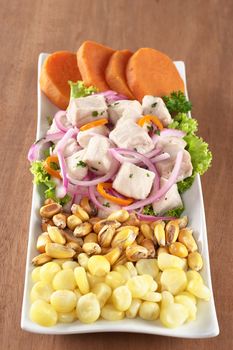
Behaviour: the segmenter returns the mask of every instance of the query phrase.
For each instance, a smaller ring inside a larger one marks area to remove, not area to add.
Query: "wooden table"
[[[190,349],[233,349],[232,266],[232,220],[233,162],[232,158],[233,122],[233,47],[232,43],[233,31],[232,21],[233,13],[233,4],[231,0],[182,0],[153,0],[55,0],[51,1],[11,0],[2,0],[0,8],[1,38],[0,72],[1,96],[1,106],[0,127],[1,133],[0,158],[1,162],[0,211],[1,215],[0,226],[1,237],[0,254],[1,259],[0,316],[0,349],[49,349],[126,349]],[[29,147],[35,138],[37,113],[37,60],[40,52],[51,52],[63,49],[76,51],[84,39],[93,39],[118,49],[127,48],[135,50],[139,47],[153,47],[165,52],[174,60],[185,60],[187,70],[189,94],[194,106],[192,115],[198,119],[200,134],[207,140],[214,155],[212,167],[202,180],[206,210],[209,246],[214,292],[221,334],[216,338],[207,340],[187,340],[136,334],[103,334],[60,336],[44,336],[26,333],[20,329],[20,321],[32,188],[32,177],[28,170],[27,154]]]

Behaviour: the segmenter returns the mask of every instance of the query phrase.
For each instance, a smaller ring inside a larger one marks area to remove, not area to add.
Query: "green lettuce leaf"
[[[97,92],[98,90],[97,88],[93,86],[87,87],[85,86],[83,81],[71,82],[73,81],[68,81],[71,90],[70,97],[73,98],[85,97]]]
[[[43,165],[43,161],[36,161],[32,162],[30,170],[33,175],[34,175],[34,179],[33,181],[39,188],[40,193],[44,194],[44,198],[46,199],[50,198],[59,203],[62,205],[64,205],[69,202],[71,198],[68,194],[62,198],[57,198],[55,188],[56,188],[56,184],[52,179],[51,181],[51,176],[46,172]]]
[[[175,217],[179,218],[183,212],[184,211],[184,207],[177,207],[179,208],[169,210],[162,215],[170,217]]]

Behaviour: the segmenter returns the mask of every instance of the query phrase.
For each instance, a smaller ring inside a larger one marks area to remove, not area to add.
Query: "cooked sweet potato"
[[[78,50],[77,55],[77,59],[78,65],[82,78],[82,79],[87,86],[93,85],[99,89],[99,91],[105,91],[110,89],[105,80],[105,69],[107,65],[110,58],[114,52],[114,50],[108,47],[92,41],[85,41]]]
[[[184,91],[184,83],[179,74],[175,66],[169,57],[163,53],[159,51],[149,48],[141,48],[132,55],[128,62],[126,70],[127,83],[133,94],[140,102],[144,95],[148,95],[160,96],[169,95],[173,91],[177,91],[179,90]]]
[[[106,81],[111,89],[117,92],[126,96],[131,99],[135,99],[127,84],[125,73],[125,70],[129,59],[132,55],[132,52],[128,50],[122,50],[120,51],[116,51],[111,57],[107,66],[105,73],[105,77]]]
[[[66,109],[68,105],[69,101],[70,93],[70,88],[68,82],[68,80],[76,81],[82,79],[77,65],[77,59],[75,54],[71,52],[65,51],[58,51],[48,56],[45,61],[42,68],[40,79],[40,85],[41,89],[53,103],[61,109]]]

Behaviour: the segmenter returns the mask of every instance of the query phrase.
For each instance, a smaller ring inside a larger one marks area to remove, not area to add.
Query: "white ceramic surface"
[[[126,319],[115,322],[100,320],[93,324],[83,324],[78,321],[70,324],[57,324],[56,326],[48,328],[40,326],[32,322],[29,317],[30,300],[29,296],[32,285],[31,274],[33,267],[31,263],[32,258],[37,255],[36,248],[36,243],[37,237],[41,231],[40,224],[39,210],[41,201],[35,185],[33,191],[31,215],[29,233],[24,292],[23,301],[21,323],[21,328],[30,332],[45,334],[66,334],[104,332],[131,332],[153,334],[176,337],[189,338],[204,338],[217,336],[219,331],[214,302],[213,293],[209,302],[198,301],[198,306],[197,319],[173,330],[163,327],[159,321],[147,321],[140,319]],[[184,214],[188,215],[189,219],[189,224],[194,230],[194,234],[204,261],[204,267],[201,273],[205,282],[212,292],[209,258],[205,217],[200,177],[197,176],[193,185],[183,196],[184,203],[186,209]],[[38,100],[37,139],[44,135],[48,126],[46,116],[50,115],[54,115],[57,109],[40,90],[38,82]],[[185,66],[182,61],[177,61],[175,64],[186,85]],[[39,77],[42,64],[47,55],[43,53],[39,55],[38,70]]]

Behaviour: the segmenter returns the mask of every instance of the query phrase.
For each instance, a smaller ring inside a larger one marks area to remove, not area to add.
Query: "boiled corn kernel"
[[[39,299],[48,302],[50,301],[50,297],[54,291],[51,285],[52,284],[49,284],[44,281],[39,281],[35,283],[31,290],[30,294],[30,298],[31,302],[33,302]]]
[[[154,278],[156,277],[159,271],[158,264],[156,259],[140,259],[136,264],[136,268],[139,275],[147,274],[152,276]]]
[[[112,293],[112,291],[109,285],[105,283],[98,283],[92,288],[91,292],[95,294],[100,304],[100,307],[103,307],[106,303],[110,297]]]
[[[65,323],[71,323],[77,318],[76,313],[76,312],[74,309],[73,311],[65,313],[57,313],[58,317],[58,322]]]
[[[114,266],[113,269],[113,271],[116,271],[120,273],[125,281],[128,281],[126,280],[130,279],[131,276],[129,270],[123,265],[117,265],[119,266]]]
[[[55,263],[57,263],[61,268],[63,264],[63,263],[73,261],[69,258],[64,258],[66,259],[55,259],[51,260]]]
[[[186,265],[185,261],[184,261],[180,258],[176,256],[171,255],[166,253],[162,253],[158,255],[158,267],[163,271],[168,268],[175,268],[184,269]]]
[[[66,261],[68,262],[64,262],[62,265],[62,267],[65,271],[65,269],[70,269],[74,270],[75,268],[79,266],[79,264],[75,261]]]
[[[53,287],[55,290],[66,289],[70,290],[74,290],[76,286],[76,283],[73,270],[71,269],[66,269],[58,272],[55,276],[52,282]]]
[[[201,270],[203,266],[203,260],[201,254],[196,251],[191,253],[188,256],[188,264],[191,269],[197,271]]]
[[[78,288],[76,288],[72,291],[75,293],[76,298],[77,302],[79,298],[83,295]]]
[[[142,302],[140,299],[136,299],[136,297],[134,300],[133,298],[130,306],[126,312],[126,317],[131,319],[136,317],[138,313],[140,306]]]
[[[48,225],[47,230],[50,238],[52,242],[57,243],[63,245],[66,243],[66,240],[62,233],[62,232],[58,227],[54,226],[52,226]]]
[[[112,302],[116,309],[120,311],[125,311],[130,307],[132,300],[132,296],[130,291],[128,287],[126,286],[120,286],[113,290],[112,297]]]
[[[158,283],[156,281],[152,281],[150,288],[150,291],[153,292],[157,290],[158,288]]]
[[[95,294],[93,293],[89,293],[87,294],[82,296],[78,299],[76,311],[77,311],[77,316],[81,322],[86,323],[92,323],[96,321],[99,318],[100,314],[100,305],[98,300]]]
[[[37,267],[32,270],[31,277],[33,282],[35,283],[39,281],[40,281],[40,269],[41,267],[39,266]]]
[[[50,304],[46,302],[43,300],[37,300],[31,305],[30,310],[30,319],[34,322],[42,326],[51,327],[49,326],[54,326],[57,322],[58,317],[57,313]]]
[[[137,275],[138,274],[137,270],[132,262],[127,262],[126,264],[125,262],[125,267],[129,270],[131,278],[132,277],[133,277]]]
[[[174,303],[174,299],[173,295],[169,292],[168,291],[164,291],[160,294],[162,295],[161,307],[164,308],[170,304]]]
[[[143,319],[148,320],[150,321],[155,320],[159,317],[160,309],[158,304],[153,302],[148,301],[144,301],[140,306],[139,311],[139,316]]]
[[[147,283],[145,283],[145,278],[144,280],[143,276],[136,276],[129,279],[126,284],[129,289],[131,292],[133,298],[140,298],[148,292],[149,288]]]
[[[163,253],[167,253],[168,255],[169,252],[168,247],[159,247],[157,250],[157,256],[158,256]]]
[[[188,282],[192,280],[197,280],[201,282],[202,283],[204,283],[203,279],[199,272],[198,272],[194,270],[190,270],[186,272],[186,275]]]
[[[98,255],[94,255],[90,257],[88,261],[88,270],[89,270],[91,274],[98,276],[105,276],[110,270],[110,264],[108,260],[103,256]]]
[[[105,279],[105,283],[110,287],[113,289],[114,289],[124,284],[126,281],[122,274],[120,272],[116,271],[111,271],[106,275]]]
[[[196,297],[192,294],[186,291],[184,291],[178,294],[180,296],[185,296],[189,298],[190,298],[190,299],[196,306],[197,302]]]
[[[78,262],[80,265],[81,266],[85,268],[86,270],[87,268],[89,258],[87,254],[85,253],[80,253],[78,256]]]
[[[125,314],[124,313],[123,311],[120,311],[114,308],[116,307],[112,306],[114,305],[108,304],[102,308],[101,313],[102,318],[104,318],[106,320],[113,321],[117,321],[123,319]]]
[[[73,249],[62,245],[57,243],[47,243],[45,249],[47,255],[53,258],[60,258],[58,259],[67,258],[72,258],[76,253]]]
[[[175,328],[180,326],[188,319],[189,315],[187,308],[184,305],[176,303],[172,303],[165,306],[167,307],[162,307],[160,314],[160,320],[164,326],[168,327],[169,328]]]
[[[185,245],[179,242],[174,242],[176,243],[172,243],[169,247],[169,253],[173,255],[177,256],[181,258],[187,257],[188,255],[188,251]]]
[[[58,263],[53,262],[49,262],[40,267],[40,280],[44,281],[48,283],[51,283],[53,279],[57,272],[58,272],[62,269],[61,268]]]
[[[75,308],[77,300],[76,296],[74,292],[69,290],[57,290],[51,295],[50,302],[53,307],[57,312],[62,313],[66,313],[70,312]]]
[[[211,294],[209,288],[206,286],[201,282],[197,280],[194,279],[188,282],[187,291],[189,292],[198,298],[201,299],[208,301],[209,301]]]
[[[195,320],[196,318],[197,308],[195,304],[191,299],[190,297],[183,295],[178,295],[174,297],[175,303],[181,304],[185,306],[187,308],[189,316],[188,315],[188,320]]]
[[[185,272],[182,270],[174,268],[170,268],[164,270],[161,276],[161,282],[162,290],[166,290],[175,295],[185,290],[185,289],[187,285],[187,278]]]
[[[76,267],[74,270],[74,274],[76,282],[77,285],[79,289],[82,294],[86,294],[89,293],[90,289],[90,288],[86,272],[84,268],[80,266],[81,267]]]
[[[95,276],[91,274],[91,273],[87,271],[88,283],[89,281],[90,288],[93,288],[96,284],[100,283],[104,283],[105,281],[105,276]]]
[[[142,299],[146,301],[155,302],[160,302],[162,299],[161,293],[154,292],[150,291],[148,291],[143,297],[142,295]]]

